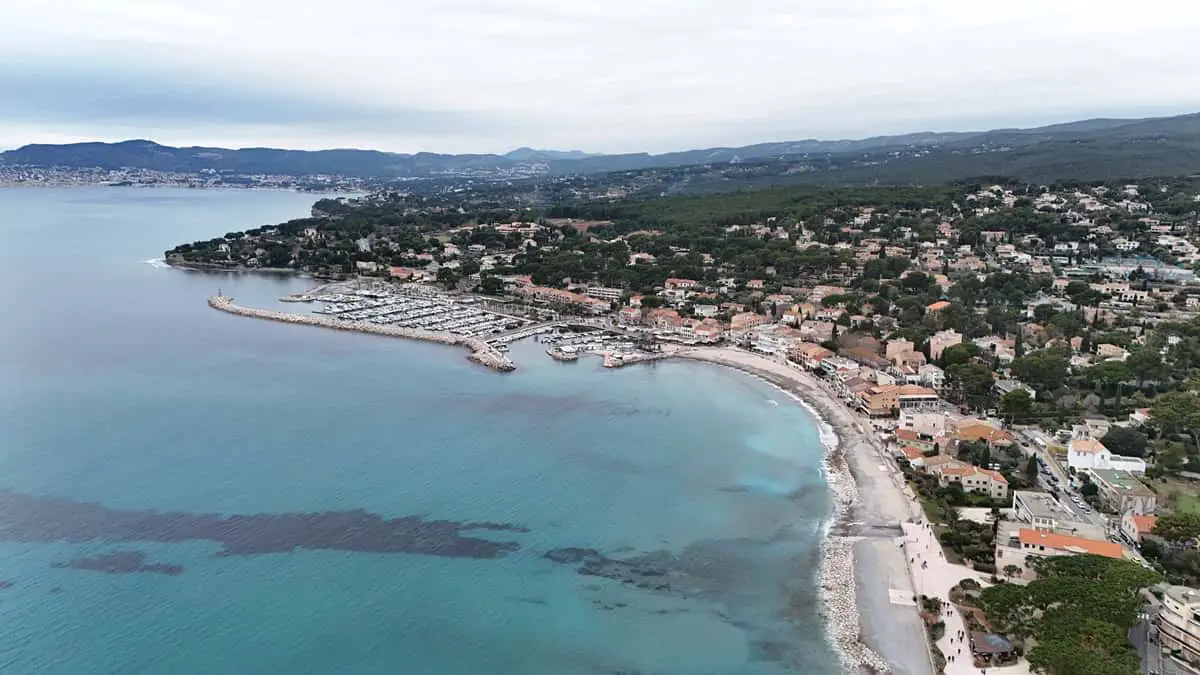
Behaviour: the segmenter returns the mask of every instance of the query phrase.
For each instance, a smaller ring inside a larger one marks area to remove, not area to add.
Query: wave
[[[151,259],[145,260],[142,263],[150,265],[156,268],[169,268],[170,266],[165,263],[165,259],[161,258],[155,258]]]

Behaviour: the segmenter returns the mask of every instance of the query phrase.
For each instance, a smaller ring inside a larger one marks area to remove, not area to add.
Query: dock
[[[480,338],[383,324],[327,318],[319,315],[305,315],[246,307],[235,304],[232,297],[220,295],[208,297],[209,307],[235,315],[277,321],[285,323],[315,326],[382,336],[403,338],[456,346],[464,346],[472,350],[469,359],[494,370],[505,372],[515,370],[516,366],[508,357]]]

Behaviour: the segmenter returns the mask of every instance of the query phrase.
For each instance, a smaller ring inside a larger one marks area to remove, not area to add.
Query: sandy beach
[[[917,503],[907,495],[900,479],[890,467],[881,442],[864,427],[864,421],[842,404],[824,383],[798,366],[733,348],[683,348],[674,351],[674,356],[731,367],[761,378],[790,393],[812,409],[838,438],[827,457],[827,470],[834,501],[834,518],[825,545],[820,579],[829,634],[849,672],[929,675],[933,673],[925,631],[914,602],[914,584],[900,543],[905,536],[901,524],[919,515]]]

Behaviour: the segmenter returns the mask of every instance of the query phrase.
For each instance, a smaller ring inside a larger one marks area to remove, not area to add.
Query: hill
[[[210,171],[256,174],[306,175],[325,174],[383,179],[461,176],[506,178],[515,176],[572,175],[710,165],[758,167],[742,176],[727,171],[721,180],[734,182],[733,187],[793,183],[856,184],[929,184],[982,175],[1002,175],[1033,181],[1064,179],[1094,180],[1200,173],[1200,113],[1169,117],[1140,119],[1094,119],[1027,129],[1001,129],[978,132],[922,133],[843,140],[806,140],[699,149],[661,154],[640,153],[605,155],[520,148],[504,155],[486,154],[389,153],[371,150],[346,149],[311,151],[252,148],[170,147],[145,140],[57,145],[30,145],[0,154],[0,164],[52,167],[120,169],[133,168],[190,173]]]

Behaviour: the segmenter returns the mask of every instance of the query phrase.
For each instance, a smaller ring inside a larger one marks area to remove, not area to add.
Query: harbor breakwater
[[[515,370],[515,364],[506,356],[481,339],[402,327],[336,320],[318,316],[297,314],[235,305],[233,297],[219,295],[207,298],[209,306],[218,310],[241,316],[271,320],[287,323],[314,326],[391,337],[396,337],[456,346],[464,346],[472,350],[469,359],[497,371],[506,372]]]

